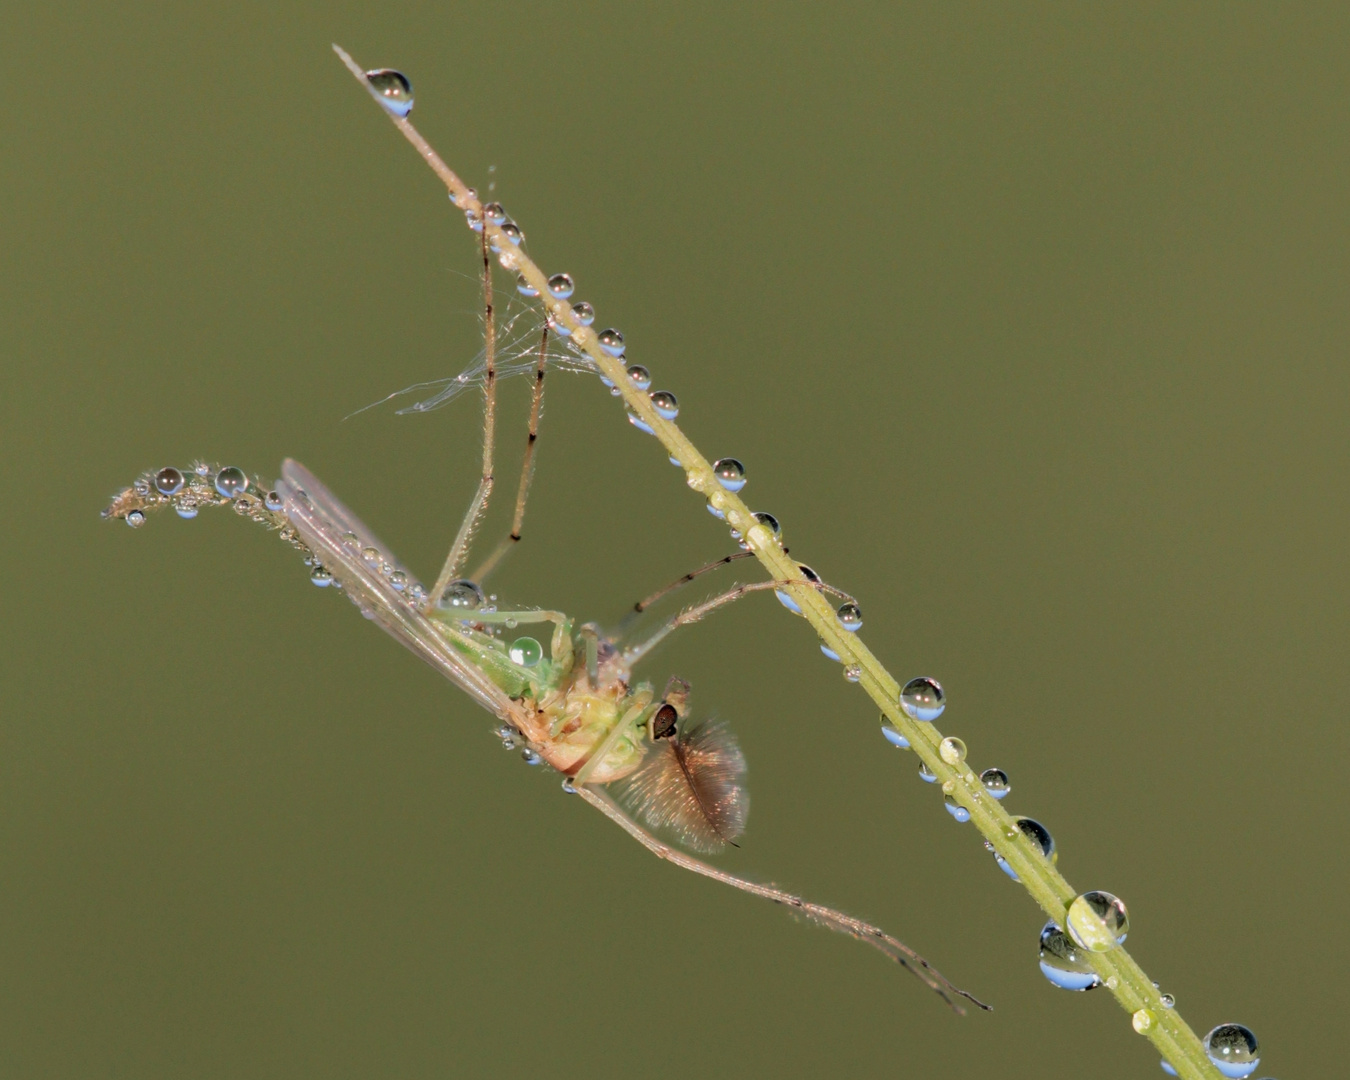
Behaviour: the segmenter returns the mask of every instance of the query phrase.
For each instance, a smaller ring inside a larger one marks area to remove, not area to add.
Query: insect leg
[[[494,483],[494,468],[496,401],[496,334],[491,261],[487,230],[485,225],[481,237],[483,268],[485,380],[484,385],[484,420],[481,476],[478,488],[458,531],[440,575],[431,593],[432,598],[439,597],[450,582],[458,577],[461,567],[467,560],[473,535],[486,511]]]
[[[651,594],[634,605],[634,613],[640,614],[666,595],[701,576],[718,568],[738,560],[754,557],[754,552],[747,550],[722,557],[684,575]]]
[[[680,867],[751,894],[797,910],[815,922],[869,944],[913,974],[933,990],[959,1015],[966,1011],[954,998],[960,996],[986,1011],[992,1008],[951,983],[917,953],[878,927],[834,909],[813,903],[783,890],[753,882],[718,869],[659,840],[636,823],[604,792],[578,783],[574,784],[577,794],[612,820],[655,855]]]
[[[549,324],[546,320],[541,337],[533,388],[526,449],[523,461],[513,521],[510,531],[473,575],[473,580],[481,584],[493,570],[504,555],[520,541],[526,504],[534,473],[534,457],[538,435],[546,367]]]
[[[477,611],[458,613],[431,609],[430,616],[451,623],[504,624],[521,625],[551,622],[555,625],[550,648],[550,657],[556,674],[570,672],[574,661],[571,631],[572,620],[566,615],[556,611],[538,610],[485,612]]]
[[[722,594],[683,610],[663,624],[644,641],[624,648],[624,658],[631,665],[637,662],[676,629],[699,621],[712,612],[751,593],[766,590],[779,590],[791,585],[805,585],[844,599],[852,599],[848,594],[834,587],[819,581],[813,581],[803,577],[799,579],[758,582],[738,586]]]

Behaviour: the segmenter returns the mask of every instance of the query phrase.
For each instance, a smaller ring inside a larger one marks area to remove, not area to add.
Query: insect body
[[[543,325],[538,347],[527,444],[511,530],[472,577],[461,576],[494,486],[497,360],[491,245],[515,243],[496,204],[481,205],[405,120],[412,103],[410,83],[383,70],[367,76],[338,49],[347,66],[381,99],[393,87],[406,97],[406,107],[389,114],[469,208],[467,217],[478,234],[484,288],[484,349],[481,360],[455,383],[482,385],[484,405],[483,457],[479,484],[436,582],[428,588],[315,476],[294,460],[285,461],[275,487],[264,488],[237,468],[202,464],[147,473],[115,497],[104,515],[139,527],[154,510],[172,507],[181,517],[195,517],[202,507],[225,506],[270,528],[305,554],[315,584],[345,592],[361,612],[465,691],[501,722],[500,733],[532,764],[546,764],[562,776],[562,788],[597,808],[657,856],[701,875],[792,908],[812,920],[866,942],[911,971],[959,1012],[956,996],[981,1004],[948,981],[903,943],[869,923],[779,889],[732,875],[665,842],[650,830],[672,834],[684,847],[709,854],[734,843],[744,831],[749,803],[744,781],[746,763],[733,736],[723,724],[690,720],[688,683],[672,678],[659,697],[651,683],[633,680],[632,669],[667,634],[750,592],[796,586],[838,592],[802,566],[800,579],[745,584],[672,617],[642,640],[629,643],[557,611],[526,609],[499,610],[480,586],[500,558],[520,540],[532,474],[550,337],[577,333],[594,315],[588,304],[572,305],[571,330],[549,317]],[[515,371],[527,369],[515,355]],[[533,633],[548,637],[546,649]]]

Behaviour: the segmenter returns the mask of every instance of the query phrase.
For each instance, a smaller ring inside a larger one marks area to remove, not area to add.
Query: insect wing
[[[287,517],[316,557],[334,576],[364,613],[386,631],[476,699],[483,706],[502,719],[509,719],[513,702],[494,682],[464,659],[447,640],[445,631],[416,608],[405,592],[394,588],[387,574],[404,569],[372,532],[301,464],[288,458],[282,465],[282,478],[277,485]]]
[[[700,852],[715,852],[734,842],[744,831],[749,808],[749,797],[744,781],[746,762],[733,733],[720,721],[709,721],[687,728],[676,728],[673,736],[661,740],[635,773],[618,783],[622,800],[653,829],[673,833],[683,844]]]

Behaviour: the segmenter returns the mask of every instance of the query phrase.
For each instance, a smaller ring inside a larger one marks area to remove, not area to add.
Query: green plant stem
[[[963,763],[952,767],[938,754],[943,735],[933,724],[913,721],[899,706],[900,685],[857,635],[843,630],[833,609],[819,591],[806,584],[787,588],[818,637],[847,664],[857,665],[861,672],[859,683],[940,782],[942,791],[971,813],[971,822],[1016,873],[1036,904],[1062,927],[1076,891],[1017,826],[999,802],[988,796],[978,776]],[[539,294],[541,303],[554,322],[568,328],[571,340],[619,390],[628,409],[650,428],[671,456],[681,463],[689,487],[705,496],[743,537],[773,579],[802,579],[796,563],[737,495],[722,488],[709,463],[674,422],[660,417],[646,392],[637,389],[627,376],[625,365],[599,347],[597,332],[576,322],[569,303],[550,296],[547,275],[497,226],[484,219],[481,202],[407,120],[384,111],[447,187],[454,204],[481,219],[505,269],[520,274]],[[1163,1006],[1159,990],[1123,947],[1104,953],[1083,952],[1107,988],[1127,1012],[1137,1017],[1146,1009],[1149,1023],[1135,1025],[1185,1080],[1224,1080],[1206,1055],[1201,1040],[1177,1012]],[[339,47],[333,47],[350,71],[374,95],[360,67]]]

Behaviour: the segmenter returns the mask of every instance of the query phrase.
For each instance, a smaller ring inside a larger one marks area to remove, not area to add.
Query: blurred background
[[[1108,995],[1056,991],[1035,967],[1041,913],[878,734],[875,708],[819,652],[808,627],[759,595],[670,640],[645,673],[691,679],[696,709],[730,719],[750,760],[751,828],[720,865],[880,922],[998,1010],[961,1019],[868,949],[661,863],[492,738],[492,718],[308,578],[292,551],[227,513],[156,517],[139,533],[98,518],[107,498],[145,469],[207,457],[271,478],[286,454],[311,466],[416,569],[433,576],[476,481],[477,400],[420,418],[354,410],[416,381],[456,374],[479,346],[474,244],[443,190],[331,54],[330,41],[412,77],[420,129],[469,183],[495,188],[546,271],[564,270],[682,406],[681,424],[706,454],[745,460],[750,504],[780,517],[792,552],[861,600],[867,642],[900,678],[934,675],[949,691],[941,726],[1012,777],[1008,808],[1049,825],[1070,882],[1120,894],[1133,916],[1129,947],[1197,1029],[1239,1020],[1262,1039],[1262,1076],[1330,1076],[1342,1062],[1335,991],[1346,963],[1347,816],[1339,787],[1347,752],[1347,490],[1350,18],[1343,5],[752,5],[149,4],[10,6],[5,9],[10,105],[0,120],[0,433],[11,522],[0,637],[0,1072],[9,1077],[824,1076],[1159,1077],[1157,1056]],[[637,597],[730,548],[725,531],[591,377],[552,380],[525,542],[492,582],[502,598],[615,624]],[[502,492],[513,491],[528,397],[524,379],[504,384]],[[508,493],[483,536],[506,530]]]

